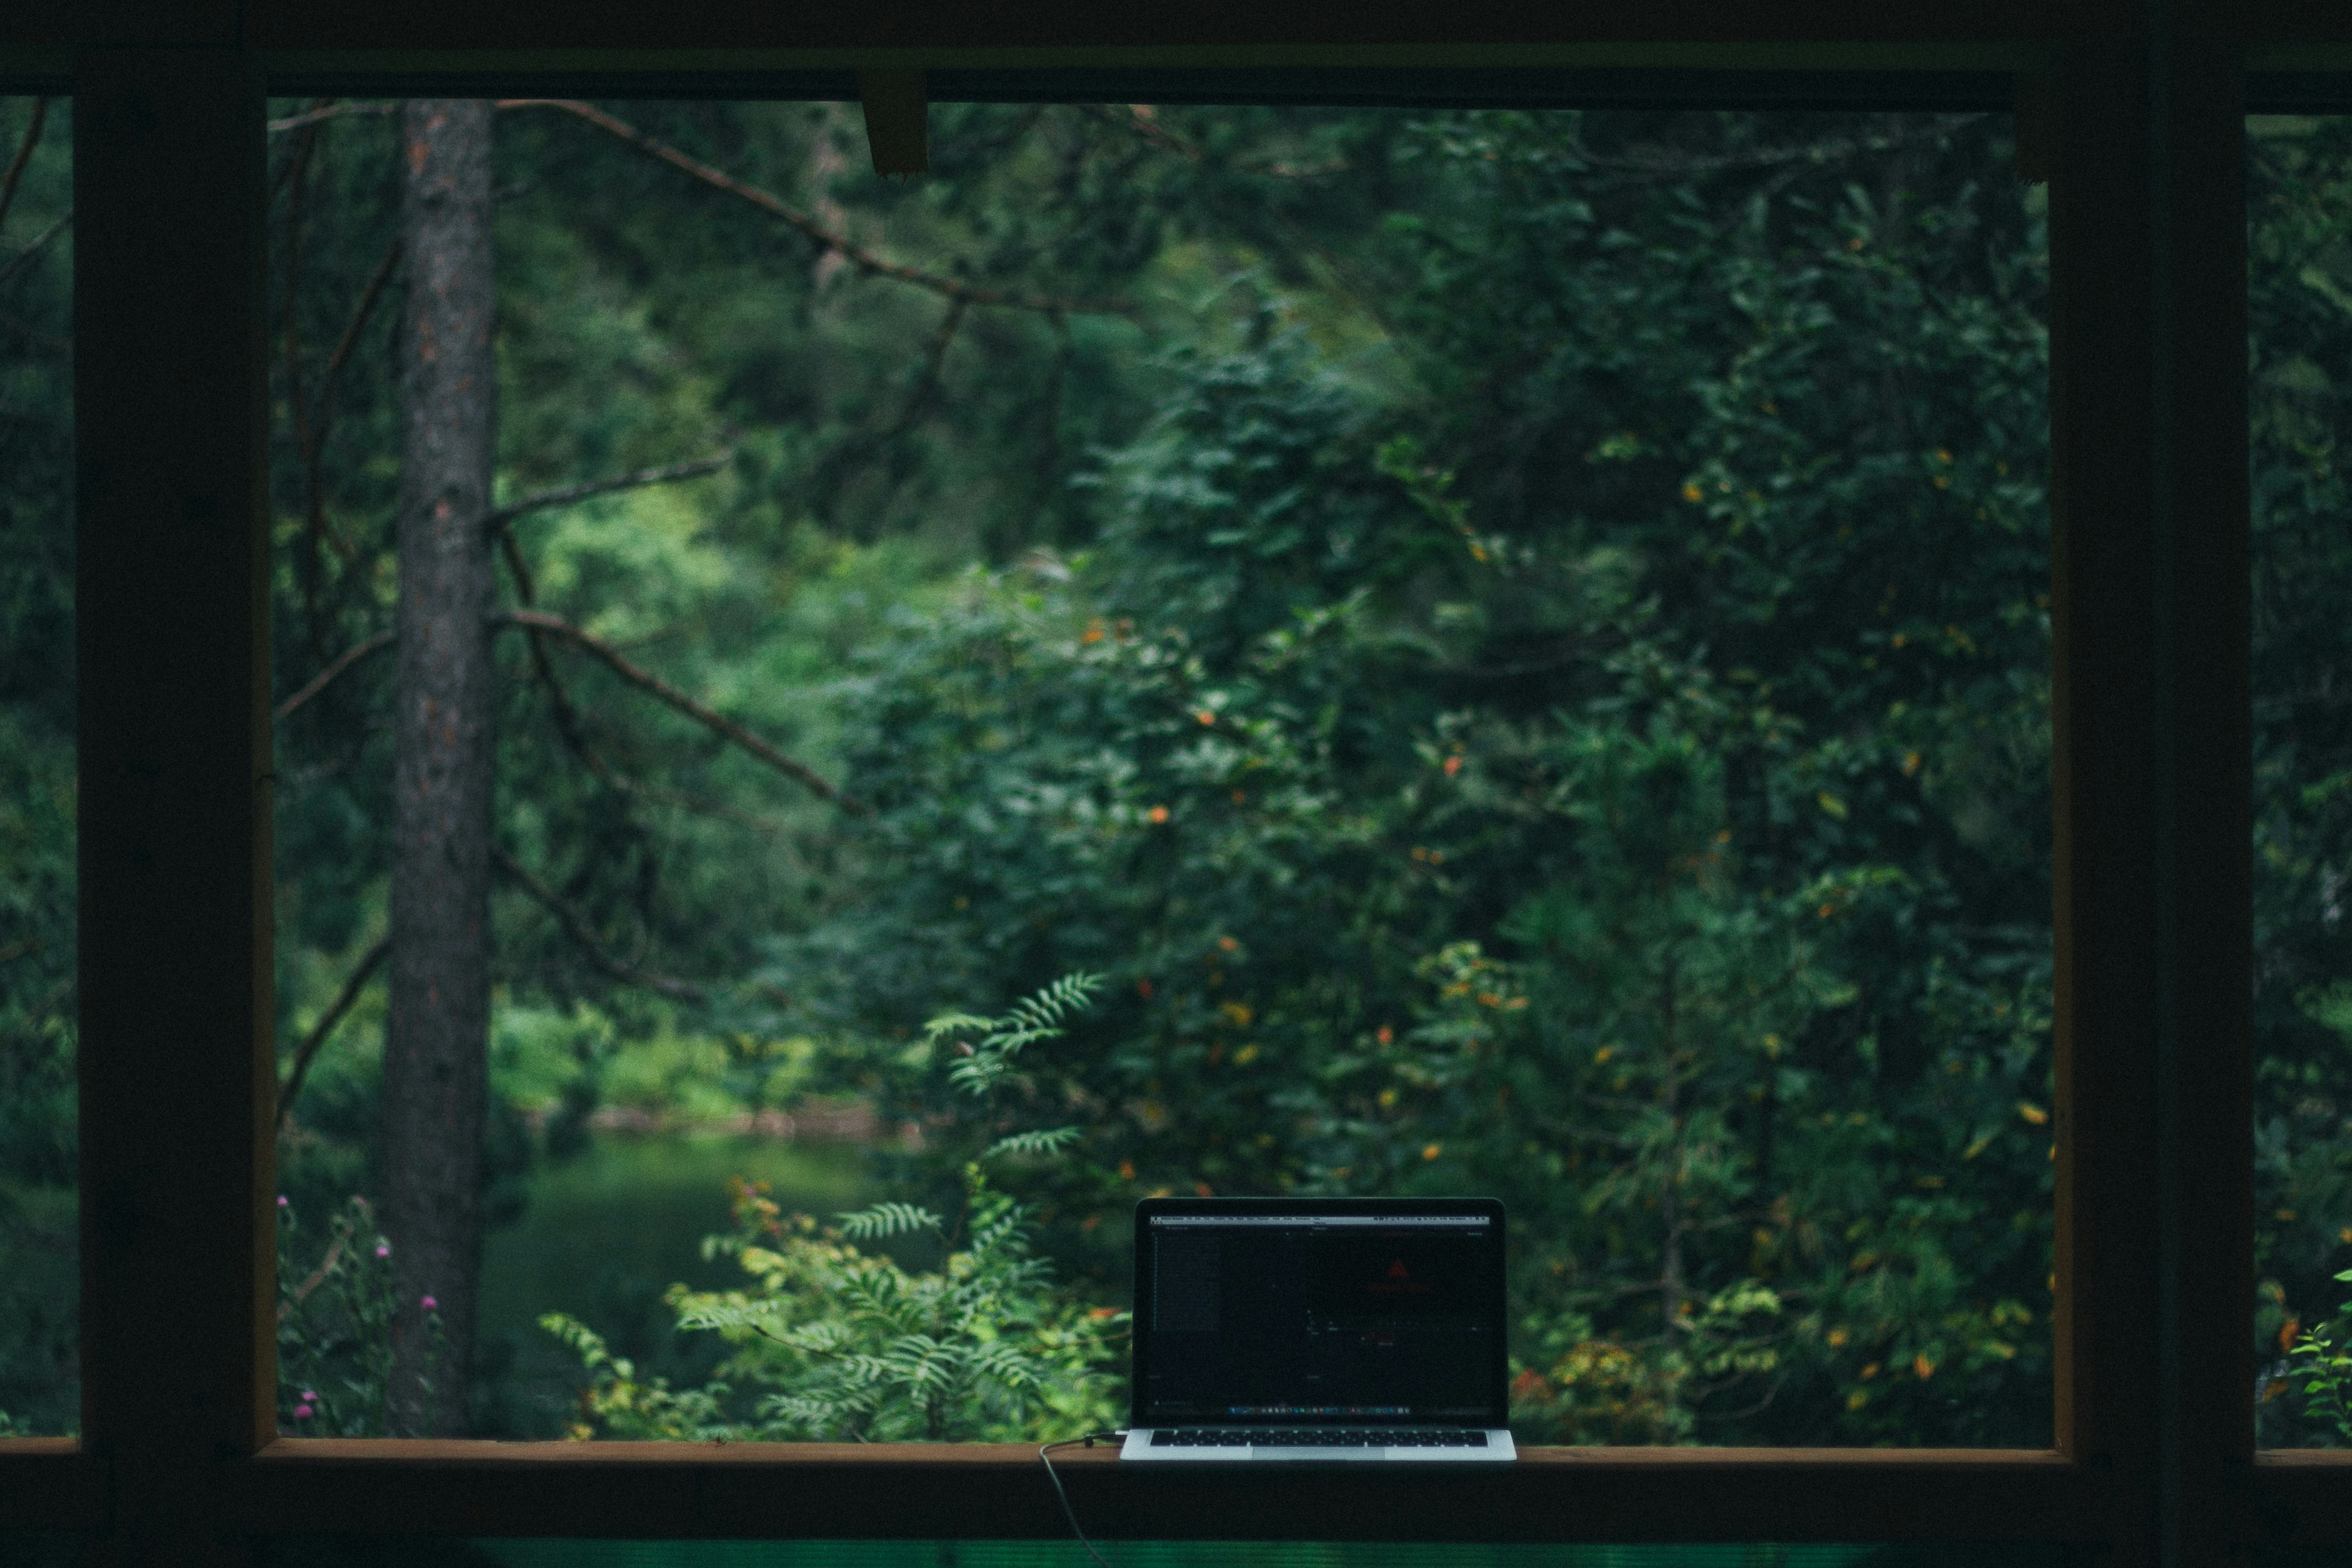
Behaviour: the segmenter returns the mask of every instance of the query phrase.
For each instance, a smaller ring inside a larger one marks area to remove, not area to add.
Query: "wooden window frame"
[[[1071,1493],[1096,1532],[1130,1538],[1605,1541],[2000,1540],[2105,1546],[2117,1563],[2218,1563],[2255,1543],[2352,1542],[2352,1452],[2254,1452],[2252,1427],[2251,821],[2243,131],[2248,69],[2352,81],[2352,21],[2318,0],[2018,0],[1591,3],[1219,0],[800,7],[759,1],[22,0],[0,18],[0,87],[75,94],[83,1439],[0,1440],[0,1528],[82,1531],[99,1563],[247,1562],[257,1538],[297,1533],[713,1537],[1057,1537],[1066,1526],[1027,1448],[331,1441],[276,1435],[263,104],[268,87],[759,96],[801,73],[879,68],[1046,73],[1073,83],[1121,72],[1210,71],[1292,95],[1305,73],[1382,70],[1441,91],[1514,90],[1565,71],[1647,93],[1670,78],[1816,93],[1822,82],[1870,81],[1897,100],[1940,71],[2021,73],[2052,192],[2056,1183],[2055,1446],[2049,1451],[1531,1448],[1507,1472],[1140,1475],[1101,1452],[1071,1455]]]

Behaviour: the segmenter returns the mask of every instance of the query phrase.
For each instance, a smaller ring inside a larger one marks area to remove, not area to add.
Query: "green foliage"
[[[278,1421],[280,1429],[299,1436],[349,1437],[385,1435],[394,1303],[389,1244],[376,1225],[373,1207],[363,1197],[352,1197],[333,1215],[322,1244],[315,1249],[304,1245],[296,1208],[281,1197],[278,1212]]]
[[[499,841],[575,917],[508,885],[496,904],[494,1218],[512,1217],[530,1162],[565,1157],[596,1121],[689,1127],[851,1097],[922,1140],[877,1150],[900,1208],[811,1231],[740,1222],[730,1256],[786,1259],[775,1292],[836,1276],[956,1322],[939,1248],[1024,1301],[1021,1270],[1048,1259],[1092,1301],[1118,1289],[1126,1205],[1149,1191],[1496,1191],[1514,1207],[1519,1406],[1531,1427],[1579,1440],[2045,1442],[2048,1418],[2046,235],[1997,118],[940,106],[934,179],[894,186],[862,170],[855,117],[835,105],[613,105],[653,133],[923,267],[1120,311],[965,311],[851,267],[562,114],[500,117],[501,497],[728,452],[719,473],[523,517],[508,591],[589,629],[844,785],[871,816],[840,814],[593,663],[503,640]],[[281,700],[389,622],[395,424],[389,120],[350,115],[273,140],[274,641]],[[0,917],[46,944],[0,968],[5,1175],[33,1213],[70,1170],[69,543],[60,356],[12,361],[4,394],[39,439],[10,453],[5,728]],[[2340,1055],[2315,998],[2351,972],[2328,910],[2351,768],[2319,684],[2263,725],[2266,1040],[2263,1214],[2279,1312],[2334,1265]],[[2258,598],[2265,671],[2329,669],[2337,297],[2339,151],[2310,130],[2266,139],[2257,236],[2258,492],[2280,566]],[[279,1036],[290,1054],[383,928],[390,660],[356,664],[278,727]],[[369,1188],[382,992],[371,987],[324,1048],[280,1148],[287,1193],[308,1214]],[[761,1394],[847,1397],[744,1319],[727,1327],[739,1393],[644,1418],[685,1429],[755,1420]],[[1104,1027],[1034,1050],[1048,1015],[921,1031],[953,999],[995,1013],[1071,970],[1101,973]],[[63,339],[63,271],[16,272],[10,314]],[[46,140],[9,225],[63,209],[63,165]],[[653,1411],[651,1360],[615,1341],[594,1375]],[[1039,1419],[1006,1384],[950,1423]],[[838,1417],[922,1427],[912,1396]],[[973,1218],[1002,1203],[1003,1240],[977,1258]]]
[[[638,1374],[588,1327],[559,1312],[541,1324],[578,1354],[590,1380],[572,1435],[744,1440],[1024,1440],[1112,1423],[1111,1334],[1125,1314],[1085,1307],[1055,1286],[1050,1263],[1034,1253],[1035,1214],[991,1183],[982,1166],[992,1157],[1050,1155],[1066,1141],[1051,1137],[991,1138],[996,1103],[1023,1050],[1055,1039],[1097,988],[1092,977],[1073,974],[1018,1001],[1001,1018],[949,1015],[931,1020],[925,1037],[961,1096],[976,1104],[967,1124],[941,1129],[952,1146],[987,1145],[962,1167],[962,1207],[952,1225],[911,1202],[883,1200],[823,1228],[808,1215],[785,1217],[758,1185],[735,1184],[736,1233],[708,1239],[707,1253],[734,1257],[750,1281],[733,1291],[668,1292],[680,1329],[716,1332],[733,1350],[708,1385],[680,1391]],[[913,1269],[854,1244],[916,1237],[945,1254],[936,1268]]]
[[[2325,1312],[2352,1248],[2352,1021],[2343,1004],[2352,969],[2352,930],[2341,917],[2346,867],[2352,864],[2352,728],[2331,693],[2343,677],[2347,650],[2339,585],[2352,567],[2342,523],[2346,501],[2340,449],[2347,390],[2340,371],[2352,319],[2347,302],[2352,259],[2344,239],[2352,205],[2352,126],[2338,119],[2263,119],[2249,122],[2249,297],[2253,571],[2255,1190],[2260,1440],[2268,1445],[2343,1444],[2343,1312]]]
[[[1150,1191],[1495,1191],[1516,1215],[1522,1408],[1534,1427],[1577,1439],[2036,1441],[2046,1428],[2048,1159],[2029,1116],[2047,1096],[2047,862],[2032,806],[2046,798],[2045,526],[2040,515],[2040,225],[2012,192],[1988,193],[1979,131],[1925,138],[1874,195],[1838,181],[1767,202],[1768,175],[1706,176],[1705,130],[1673,146],[1689,180],[1596,173],[1604,120],[1486,114],[1423,121],[1394,150],[1447,197],[1372,241],[1395,340],[1441,394],[1397,407],[1368,401],[1274,294],[1245,348],[1175,355],[1161,413],[1091,476],[1102,528],[1088,552],[988,575],[868,654],[845,736],[851,789],[879,809],[865,844],[877,894],[768,970],[777,987],[917,999],[1084,964],[1110,975],[1118,1045],[1061,1055],[1016,1111],[1042,1125],[1079,1117],[1091,1160],[1030,1177],[1062,1213],[1055,1251],[1115,1281],[1122,1260],[1087,1223]],[[882,1085],[919,1117],[947,1087],[906,1074]],[[1735,148],[1764,128],[1727,118],[1716,130]]]
[[[509,583],[842,782],[872,816],[842,816],[590,663],[504,643],[499,838],[579,918],[506,887],[496,908],[498,1214],[512,1215],[526,1166],[579,1147],[597,1117],[660,1129],[853,1100],[923,1139],[875,1153],[896,1207],[811,1230],[743,1211],[729,1258],[782,1258],[779,1301],[836,1277],[953,1319],[932,1248],[968,1257],[971,1216],[999,1201],[1029,1206],[991,1271],[1047,1259],[1091,1301],[1119,1288],[1126,1204],[1148,1192],[1495,1191],[1513,1206],[1517,1413],[1529,1432],[1576,1440],[2040,1443],[2049,1440],[2049,728],[2043,202],[2014,183],[2000,117],[939,105],[931,180],[878,182],[836,105],[612,105],[658,136],[921,267],[1124,311],[965,311],[807,248],[763,216],[552,112],[500,117],[502,497],[729,451],[719,473],[525,517]],[[2342,395],[2352,149],[2334,121],[2262,120],[2252,129],[2261,1343],[2275,1363],[2352,1242],[2344,866],[2352,862],[2352,736],[2341,714]],[[389,622],[394,371],[383,308],[359,310],[391,233],[389,122],[354,115],[275,141],[279,696]],[[50,1214],[70,1165],[70,564],[60,354],[12,360],[5,632],[0,946],[42,942],[0,970],[0,1201]],[[389,661],[361,663],[279,727],[280,1034],[290,1051],[383,927]],[[662,1392],[646,1346],[577,1340],[617,1430],[748,1430],[765,1395],[847,1396],[740,1320],[728,1394]],[[322,1054],[281,1151],[288,1191],[308,1213],[367,1186],[381,993],[371,989]],[[1073,969],[1102,974],[1102,1028],[1026,1051],[922,1021],[957,999],[993,1010]],[[57,258],[10,277],[8,312],[63,340]],[[1,1350],[0,1408],[56,1394],[37,1345]],[[2265,1440],[2329,1436],[2275,1364]],[[62,211],[62,161],[35,161],[17,214]],[[1008,1387],[950,1424],[1037,1418]],[[837,1417],[921,1428],[913,1396]],[[0,1230],[18,1281],[47,1241]]]
[[[593,664],[504,642],[499,842],[565,900],[593,945],[514,887],[499,895],[494,1216],[513,1215],[528,1165],[579,1148],[598,1113],[659,1129],[854,1100],[927,1141],[877,1153],[907,1208],[739,1245],[846,1249],[828,1270],[900,1268],[983,1198],[1033,1204],[1029,1244],[1096,1300],[1118,1289],[1124,1205],[1149,1191],[1498,1191],[1514,1206],[1520,1416],[1573,1440],[2045,1442],[2048,1402],[2048,724],[2042,202],[2013,183],[1999,117],[939,105],[933,179],[892,185],[864,170],[855,115],[835,105],[613,105],[656,135],[921,267],[1123,311],[964,312],[807,248],[764,216],[555,113],[500,117],[502,497],[729,451],[719,473],[527,517],[515,538],[537,603],[612,640],[877,808],[848,821]],[[2352,297],[2352,130],[2327,119],[2252,123],[2259,1332],[2266,1443],[2342,1437],[2292,1350],[2352,1247],[2352,731],[2344,714],[2343,377]],[[0,282],[0,1405],[34,1432],[72,1426],[74,1055],[70,228]],[[395,414],[389,120],[352,115],[273,138],[274,641],[281,700],[389,622]],[[389,660],[360,662],[278,727],[279,1033],[289,1055],[383,928]],[[382,991],[370,988],[322,1051],[280,1150],[295,1211],[324,1214],[369,1184]],[[952,998],[1011,998],[1074,968],[1103,973],[1105,1027],[1052,1051],[956,1055],[919,1031]],[[346,1258],[288,1320],[332,1356],[301,1377],[361,1429],[365,1268]],[[68,210],[69,105],[53,104],[0,238],[8,256]],[[7,101],[0,147],[14,148],[31,105]],[[626,977],[690,981],[701,1004]]]
[[[76,813],[71,271],[70,101],[46,100],[37,127],[34,99],[0,98],[0,161],[12,161],[33,137],[0,233],[0,1410],[21,1435],[68,1435],[78,1428],[76,1131]]]
[[[2352,1302],[2339,1303],[2337,1316],[2314,1325],[2293,1337],[2286,1361],[2288,1375],[2294,1380],[2303,1400],[2302,1415],[2336,1446],[2352,1446],[2352,1344],[2347,1344],[2347,1328],[2352,1328]],[[2337,1281],[2352,1281],[2352,1269],[2336,1273]]]
[[[598,666],[504,642],[499,841],[579,916],[503,887],[496,914],[495,1217],[512,1217],[532,1160],[564,1158],[601,1113],[648,1128],[807,1108],[812,1095],[867,1103],[921,1147],[885,1141],[877,1163],[904,1205],[826,1231],[743,1210],[728,1257],[785,1260],[738,1293],[792,1316],[813,1281],[842,1279],[894,1304],[857,1330],[874,1344],[957,1317],[959,1291],[1054,1328],[1039,1386],[1090,1365],[1095,1322],[1021,1271],[1046,1260],[1087,1301],[1114,1300],[1134,1197],[1161,1191],[1483,1191],[1507,1196],[1524,1249],[1513,1285],[1521,1417],[1572,1440],[2046,1442],[2050,1225],[2045,229],[1997,117],[939,105],[934,178],[894,185],[866,172],[855,115],[838,105],[614,104],[654,134],[897,257],[1117,312],[972,310],[839,263],[569,116],[500,117],[501,497],[728,452],[720,471],[518,523],[513,597],[598,632],[875,806],[845,818]],[[2352,1247],[2352,738],[2339,697],[2351,142],[2328,120],[2257,120],[2252,130],[2260,1330],[2277,1395],[2262,1406],[2267,1441],[2336,1433],[2278,1364]],[[70,230],[0,281],[0,1403],[27,1431],[72,1425],[73,994]],[[373,290],[394,227],[391,121],[344,116],[272,139],[276,695],[390,624],[397,268]],[[384,928],[390,660],[362,660],[278,727],[279,1037],[289,1055]],[[325,1046],[280,1147],[286,1192],[328,1235],[289,1231],[288,1388],[362,1430],[371,1254],[335,1241],[370,1186],[381,990],[371,987]],[[649,1426],[684,1432],[758,1423],[767,1396],[849,1397],[745,1320],[696,1335],[749,1360],[706,1410],[698,1373],[664,1407],[636,1345],[588,1359]],[[999,1021],[921,1031],[952,1000],[994,1014],[1052,976],[1099,972],[1102,1026],[1037,1050],[990,1043]],[[5,255],[63,215],[68,106],[53,106],[0,237]],[[1033,1395],[971,1370],[955,1429],[1045,1422]],[[924,1429],[914,1395],[837,1406],[837,1425]],[[30,105],[0,109],[0,148],[14,148]]]

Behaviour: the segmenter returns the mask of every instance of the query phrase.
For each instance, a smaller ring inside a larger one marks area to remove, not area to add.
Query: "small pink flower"
[[[281,1208],[289,1207],[289,1201],[287,1196],[281,1195],[277,1197],[277,1206]]]
[[[292,1414],[296,1419],[306,1419],[311,1417],[314,1413],[313,1406],[307,1402],[297,1405]]]
[[[380,1258],[388,1257],[391,1249],[388,1244],[380,1242],[374,1249],[374,1255]]]
[[[420,1305],[424,1311],[430,1312],[437,1310],[438,1304],[436,1298],[429,1293],[421,1297]]]
[[[299,1396],[301,1401],[307,1403],[316,1402],[319,1397],[315,1391],[304,1390]]]

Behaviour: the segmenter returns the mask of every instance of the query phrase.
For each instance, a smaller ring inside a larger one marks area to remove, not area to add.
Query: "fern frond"
[[[1034,1217],[1032,1207],[1001,1192],[976,1190],[969,1218],[971,1240],[965,1251],[976,1260],[988,1257],[1006,1239],[1016,1237]],[[1014,1247],[1016,1255],[1024,1249]]]
[[[856,1343],[859,1337],[851,1326],[837,1320],[824,1319],[794,1326],[784,1338],[791,1347],[807,1354],[826,1355],[842,1354],[847,1346]]]
[[[1087,1006],[1104,982],[1102,976],[1085,972],[1074,972],[1057,979],[1037,992],[1013,1005],[1002,1023],[1008,1023],[1019,1029],[1042,1030],[1057,1027],[1066,1016]]]
[[[969,1366],[971,1372],[1012,1389],[1025,1389],[1043,1386],[1033,1366],[1029,1352],[1015,1343],[1001,1341],[983,1346],[970,1358]]]
[[[992,1019],[962,1014],[945,1015],[927,1024],[927,1038],[935,1044],[950,1033],[978,1034],[979,1040],[961,1043],[961,1056],[950,1066],[950,1082],[956,1090],[975,1097],[986,1097],[1012,1070],[1011,1061],[1027,1047],[1062,1035],[1062,1019],[1086,1005],[1102,983],[1099,976],[1076,972],[1014,1003],[1005,1014]]]
[[[1082,1136],[1081,1130],[1074,1125],[1058,1128],[1018,1133],[996,1140],[982,1155],[983,1160],[1002,1155],[1041,1155],[1057,1154]]]
[[[543,1315],[538,1321],[540,1327],[558,1339],[580,1356],[584,1365],[593,1368],[608,1364],[612,1358],[604,1339],[584,1324],[566,1314],[558,1312]]]
[[[977,1094],[983,1093],[1010,1071],[1010,1065],[1002,1054],[990,1052],[960,1059],[951,1066],[949,1075],[950,1084],[955,1088]]]
[[[1022,1210],[1009,1210],[996,1215],[984,1217],[974,1221],[966,1252],[976,1263],[983,1260],[994,1266],[1002,1267],[994,1255],[1001,1250],[1011,1251],[1017,1260],[1021,1249],[1017,1246],[1007,1247],[1008,1242],[1014,1241],[1029,1217]]]
[[[747,1329],[771,1333],[774,1332],[775,1303],[701,1300],[688,1302],[681,1306],[677,1321],[680,1327],[715,1330]]]
[[[892,1333],[905,1332],[910,1323],[920,1321],[923,1315],[919,1305],[906,1300],[906,1293],[886,1285],[859,1284],[851,1288],[845,1297],[845,1309],[840,1316],[856,1324],[862,1336],[871,1338],[877,1332]]]
[[[952,1382],[955,1358],[948,1347],[928,1335],[906,1335],[880,1353],[845,1356],[840,1364],[844,1372],[866,1383],[906,1388],[919,1388],[946,1385]]]
[[[804,1393],[772,1396],[760,1403],[759,1413],[771,1419],[782,1418],[822,1431],[850,1416],[870,1414],[881,1401],[872,1397],[839,1398]]]
[[[936,1233],[943,1228],[940,1217],[916,1205],[887,1199],[862,1210],[837,1214],[844,1235],[855,1240],[873,1240],[929,1228]]]

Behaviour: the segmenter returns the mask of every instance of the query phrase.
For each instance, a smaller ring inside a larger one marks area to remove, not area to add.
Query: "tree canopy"
[[[1078,1130],[992,1162],[988,1190],[1054,1268],[1021,1281],[1069,1336],[1124,1291],[1125,1207],[1148,1193],[1495,1193],[1512,1212],[1515,1421],[1529,1441],[2044,1445],[2050,1438],[2050,820],[2046,225],[1998,115],[935,105],[932,174],[903,184],[871,175],[853,110],[807,104],[517,103],[497,114],[499,695],[487,1215],[512,1218],[532,1164],[567,1158],[596,1113],[629,1104],[679,1120],[854,1101],[877,1121],[877,1179],[938,1215],[971,1200],[955,1053],[922,1025],[950,1009],[993,1016],[1073,971],[1104,977],[1098,1002],[992,1091],[988,1138]],[[392,791],[399,187],[384,105],[284,103],[273,144],[280,1028],[289,1086],[279,1166],[294,1209],[321,1217],[375,1189]],[[2344,782],[2335,379],[2347,328],[2346,131],[2331,121],[2271,121],[2253,139],[2263,1332],[2284,1354],[2352,1242],[2342,1101]],[[68,766],[67,592],[62,359],[26,355],[5,484],[11,613],[0,721],[47,737],[11,766]],[[919,1295],[926,1257],[841,1259],[858,1239],[786,1230],[744,1191],[755,1291],[836,1267]],[[0,967],[0,1071],[26,1082],[70,1052],[63,968]],[[8,1097],[7,1192],[66,1180],[69,1098]],[[69,862],[12,850],[0,946],[70,926]],[[63,271],[0,279],[0,308],[63,332]],[[591,1397],[614,1398],[614,1326],[580,1322]],[[477,1422],[521,1433],[570,1419],[500,1397],[492,1375]],[[2315,1433],[2283,1386],[2266,1436]]]

